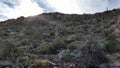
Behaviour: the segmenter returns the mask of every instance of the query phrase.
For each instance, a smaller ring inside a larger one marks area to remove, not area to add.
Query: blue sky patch
[[[14,8],[14,5],[12,3],[5,1],[1,1],[9,7],[12,8]]]
[[[53,12],[54,10],[54,8],[50,6],[47,2],[48,1],[44,2],[44,0],[35,0],[35,1],[39,6],[40,7],[44,9],[43,11],[46,12]]]
[[[7,17],[3,15],[0,15],[0,19],[6,19]]]

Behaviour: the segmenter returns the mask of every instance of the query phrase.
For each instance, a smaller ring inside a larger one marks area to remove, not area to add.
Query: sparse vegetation
[[[120,9],[116,9],[116,10],[93,14],[82,14],[84,15],[71,14],[53,13],[44,13],[36,16],[30,17],[24,18],[26,17],[20,17],[16,19],[12,19],[4,21],[0,23],[0,61],[9,61],[14,67],[14,64],[18,65],[21,64],[21,66],[32,66],[38,68],[42,66],[44,68],[48,68],[52,65],[47,64],[50,63],[53,65],[64,66],[64,62],[68,62],[72,64],[77,64],[79,67],[79,56],[82,60],[81,56],[81,52],[85,57],[82,58],[86,59],[85,58],[89,59],[90,58],[86,63],[89,61],[90,65],[94,65],[91,62],[95,63],[98,62],[97,66],[100,62],[101,64],[101,57],[103,61],[104,55],[99,54],[97,53],[102,53],[96,49],[99,49],[99,44],[103,45],[102,49],[105,49],[105,53],[107,54],[116,53],[120,52],[120,41],[118,36],[115,36],[120,34],[116,31],[114,30],[118,27],[115,26],[117,21],[119,22],[120,10]],[[87,53],[90,51],[86,50],[90,48],[85,47],[86,41],[90,38],[100,43],[95,45],[91,44],[90,46],[95,46],[91,49],[89,50],[93,53]],[[64,50],[68,50],[70,52],[60,55],[64,52]],[[45,60],[50,58],[51,56],[53,60]],[[88,58],[84,53],[84,52],[88,54]],[[97,60],[93,61],[93,56]],[[85,63],[84,62],[82,66],[83,68]],[[81,51],[81,50],[85,48],[86,48],[85,50]],[[61,57],[61,56],[62,56],[62,60]]]

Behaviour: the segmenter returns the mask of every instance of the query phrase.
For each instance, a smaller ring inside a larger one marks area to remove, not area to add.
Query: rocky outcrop
[[[115,17],[112,21],[112,27],[114,28],[116,36],[118,41],[120,41],[120,16]]]

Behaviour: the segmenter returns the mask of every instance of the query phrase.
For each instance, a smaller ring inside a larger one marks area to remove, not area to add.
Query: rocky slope
[[[120,56],[120,9],[115,9],[110,11],[106,11],[102,13],[90,14],[82,14],[84,15],[71,14],[53,13],[44,13],[36,16],[26,17],[28,18],[22,17],[20,17],[16,19],[12,19],[1,22],[0,23],[0,66],[11,66],[16,68],[17,67],[26,67],[37,68],[41,67],[46,68],[52,67],[57,65],[63,68],[66,68],[65,65],[68,65],[68,68],[71,65],[76,68],[76,66],[77,66],[81,65],[79,64],[77,59],[81,56],[81,50],[89,43],[85,42],[88,41],[97,42],[97,45],[95,44],[91,44],[90,46],[94,45],[98,46],[100,46],[101,50],[99,51],[103,51],[108,59],[113,62],[118,62],[119,64]],[[99,52],[93,50],[96,50],[96,47],[90,47],[93,48],[87,51],[91,51],[99,53]],[[100,63],[97,60],[93,62],[97,62]],[[101,60],[98,58],[97,58],[97,59]],[[100,64],[95,64],[98,65]]]

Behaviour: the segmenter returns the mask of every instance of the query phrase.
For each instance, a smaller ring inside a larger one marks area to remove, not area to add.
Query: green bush
[[[58,53],[58,49],[57,49],[56,45],[44,43],[40,45],[40,52],[43,54],[54,54]]]
[[[106,30],[105,28],[104,36],[106,37],[112,33],[113,33],[114,29],[112,28],[107,28]]]
[[[51,53],[51,52],[48,46],[44,45],[46,46],[42,46],[40,51],[41,51],[42,54],[47,54]]]
[[[116,37],[114,33],[110,33],[105,39],[104,43],[105,49],[107,52],[112,53],[110,52],[115,52],[117,50],[116,47],[116,46],[118,42],[116,39]]]
[[[104,44],[105,46],[105,50],[108,52],[114,52],[115,50],[116,41],[111,40],[107,40],[107,42],[106,40]]]
[[[16,45],[11,44],[11,43],[6,41],[6,45],[5,43],[6,48],[3,50],[2,55],[2,56],[7,57],[13,57],[11,58],[19,56],[23,54],[23,51],[19,49],[16,47],[14,46]]]
[[[71,60],[73,56],[69,53],[67,53],[63,54],[64,55],[60,58],[64,61],[70,61]]]
[[[54,40],[53,41],[53,46],[57,49],[66,48],[65,43],[65,38],[61,36],[56,36]]]
[[[74,51],[77,47],[73,45],[71,45],[67,48],[71,51],[70,52]]]

